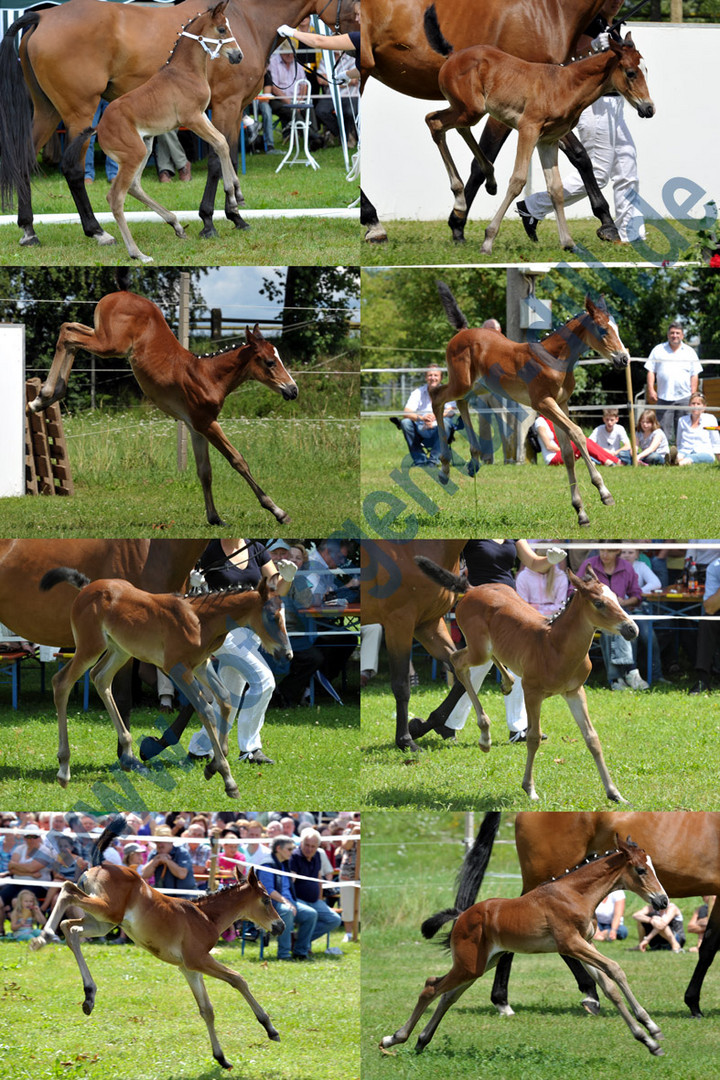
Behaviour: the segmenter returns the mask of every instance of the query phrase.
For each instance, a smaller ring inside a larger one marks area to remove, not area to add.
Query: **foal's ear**
[[[636,47],[631,35],[631,32],[628,32],[624,40],[623,44],[625,47],[636,48]]]
[[[263,575],[260,580],[257,589],[263,603],[265,603],[268,598],[269,592],[269,588],[268,579]]]
[[[246,326],[246,332],[245,330],[246,339],[249,343],[252,340],[262,339],[262,335],[259,326],[257,322],[253,328]]]
[[[213,18],[218,18],[223,15],[228,3],[228,0],[221,0],[221,2],[215,5],[212,9],[211,13]]]

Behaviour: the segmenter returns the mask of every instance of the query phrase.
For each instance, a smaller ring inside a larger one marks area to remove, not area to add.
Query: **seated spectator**
[[[698,935],[698,940],[697,945],[689,947],[689,952],[698,952],[702,944],[707,925],[709,915],[716,899],[715,895],[702,896],[703,904],[696,908],[692,915],[687,928],[687,933],[693,933]]]
[[[411,458],[411,467],[424,466],[439,466],[440,439],[429,390],[441,384],[442,372],[439,366],[430,364],[425,373],[425,385],[412,391],[405,405],[403,418],[398,422],[405,437]],[[459,430],[462,425],[455,402],[447,402],[443,410],[445,433],[449,442],[455,430]]]
[[[285,925],[284,931],[278,938],[278,950],[277,955],[279,960],[305,960],[309,958],[312,938],[318,915],[313,907],[297,899],[295,888],[291,877],[275,872],[281,870],[286,871],[295,846],[292,839],[284,835],[277,835],[271,842],[269,859],[258,872],[259,879],[267,891]],[[295,936],[294,947],[292,940],[293,932]]]
[[[615,890],[602,900],[595,910],[595,916],[597,923],[597,929],[594,935],[594,940],[612,941],[625,939],[628,935],[628,929],[624,924],[625,894],[624,890]]]
[[[46,917],[40,909],[37,898],[31,890],[26,888],[21,890],[12,901],[10,918],[11,932],[11,938],[18,941],[25,941],[39,936],[46,921]]]
[[[299,846],[292,854],[289,861],[289,869],[298,876],[295,881],[295,893],[298,899],[311,908],[317,913],[317,920],[311,934],[312,941],[324,937],[327,933],[339,927],[342,922],[341,916],[330,908],[323,898],[323,892],[318,880],[306,879],[320,879],[322,862],[320,852],[321,835],[315,829],[309,828],[303,832]]]
[[[633,913],[632,917],[637,921],[639,938],[639,944],[636,948],[640,951],[669,949],[674,953],[680,953],[684,951],[685,937],[682,914],[677,905],[670,901],[665,909],[655,910],[652,905],[648,904],[638,911]]]
[[[628,612],[638,609],[642,601],[642,594],[637,576],[631,564],[620,557],[617,549],[600,548],[597,555],[586,559],[579,568],[578,576],[583,578],[589,565],[593,569],[601,583],[608,586],[616,595],[621,606]],[[631,689],[635,690],[648,689],[648,684],[640,676],[633,653],[632,643],[618,634],[610,634],[603,631],[600,638],[601,649],[611,689],[616,690]]]
[[[140,874],[142,866],[145,860],[145,848],[136,842],[129,842],[123,845],[123,864]]]
[[[192,841],[186,845],[191,857],[194,875],[199,873],[204,875],[207,869],[207,864],[211,854],[210,844],[206,842],[195,842],[202,840],[206,837],[206,829],[204,824],[194,820],[183,832],[181,836]]]
[[[154,887],[160,889],[197,889],[194,877],[191,857],[186,847],[175,838],[169,826],[161,825],[155,830],[155,853],[140,869],[140,875],[147,881],[153,880]]]
[[[619,411],[615,408],[609,407],[603,409],[603,423],[595,428],[590,437],[596,444],[617,458],[623,450],[629,452],[631,448],[627,433],[624,428],[619,422]]]
[[[357,132],[355,121],[359,99],[358,91],[359,83],[359,72],[354,61],[348,53],[334,52],[323,55],[317,69],[318,81],[321,87],[329,88],[329,78],[337,82],[348,146],[353,147],[357,145]],[[315,108],[318,123],[325,127],[335,138],[339,138],[340,130],[333,97],[328,88],[326,93],[318,99]]]
[[[689,465],[693,463],[712,463],[716,460],[720,461],[720,433],[716,430],[718,423],[716,416],[704,411],[706,400],[702,393],[696,392],[690,396],[690,413],[680,417],[677,428],[677,450],[674,464]]]
[[[538,571],[522,566],[516,577],[516,590],[519,596],[548,618],[563,607],[568,595],[569,587],[569,580],[564,570],[558,565],[549,565],[546,571]],[[536,554],[541,555],[545,553],[541,549],[535,548]]]
[[[662,587],[660,579],[654,572],[646,559],[642,557],[640,551],[636,548],[627,547],[622,549],[622,557],[631,564],[636,574],[643,595],[659,591]],[[653,630],[652,671],[653,682],[665,681],[663,674],[661,660],[661,650],[657,634]],[[638,644],[647,655],[651,623],[642,619],[638,623],[639,631],[639,636],[633,644],[633,654],[637,660]],[[644,600],[635,611],[639,614],[652,614],[652,608]]]
[[[548,465],[563,465],[563,460],[561,450],[556,438],[554,424],[538,414],[533,426],[541,446],[541,451],[544,463]],[[591,439],[586,440],[588,452],[595,462],[602,465],[615,465],[620,464],[620,459],[610,452],[605,450]],[[579,449],[571,442],[573,453],[576,460],[581,457]]]
[[[636,433],[638,450],[637,456],[639,464],[650,465],[660,465],[669,463],[669,446],[667,437],[658,420],[655,411],[651,409],[645,409],[638,418]],[[624,465],[632,465],[632,455],[630,447],[621,449],[619,456]]]
[[[698,622],[695,668],[698,680],[689,692],[695,695],[711,691],[713,662],[716,651],[720,643],[720,622],[702,617]],[[716,558],[707,568],[703,598],[703,611],[705,615],[717,615],[720,611],[720,558]]]
[[[192,179],[191,166],[176,129],[156,136],[154,147],[154,154],[160,182],[170,182],[176,174],[180,181],[188,182]]]
[[[7,869],[8,878],[1,879],[8,882],[0,888],[0,902],[4,908],[8,908],[12,901],[22,890],[25,886],[13,884],[11,879],[15,877],[24,878],[32,877],[38,881],[38,885],[29,887],[40,903],[47,897],[47,888],[52,876],[52,869],[56,860],[55,852],[44,841],[42,832],[37,824],[31,823],[24,826],[24,840],[16,845],[9,858]]]
[[[292,106],[294,93],[298,87],[298,98],[304,97],[305,88],[297,85],[303,81],[309,81],[307,74],[297,61],[290,42],[285,40],[271,56],[262,95],[267,96],[272,110],[279,118],[282,125],[284,139],[289,136],[291,122],[295,111]],[[314,151],[324,145],[324,140],[318,130],[314,109],[311,104],[310,109],[309,148]]]

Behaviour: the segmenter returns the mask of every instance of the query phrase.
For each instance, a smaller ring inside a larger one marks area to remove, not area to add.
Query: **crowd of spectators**
[[[312,942],[325,939],[345,923],[344,944],[357,938],[355,867],[356,852],[360,837],[360,814],[356,812],[220,812],[127,813],[123,833],[103,852],[103,860],[131,868],[153,887],[187,896],[235,883],[237,872],[243,876],[254,866],[286,923],[286,931],[278,940],[278,959],[312,959]],[[93,846],[111,817],[74,813],[1,812],[0,817],[0,936],[23,940],[40,932],[65,881],[79,882],[91,863]],[[258,937],[256,929],[238,924],[222,935],[227,944],[242,936]],[[108,939],[114,943],[125,943],[124,934],[115,932]],[[328,946],[331,952],[339,952],[336,946]]]

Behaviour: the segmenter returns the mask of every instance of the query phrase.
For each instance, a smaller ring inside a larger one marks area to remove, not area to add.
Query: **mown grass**
[[[549,738],[542,742],[535,761],[535,783],[541,801],[533,806],[521,788],[526,755],[525,744],[510,744],[501,690],[490,677],[483,684],[481,699],[491,721],[492,748],[488,754],[479,751],[478,732],[473,712],[454,745],[431,733],[422,739],[422,753],[406,755],[395,748],[395,700],[381,675],[362,691],[362,783],[363,805],[389,808],[430,809],[585,810],[610,808],[592,758],[563,699],[553,696],[542,705],[542,730]],[[613,692],[603,686],[588,687],[589,714],[599,736],[608,768],[622,796],[638,810],[720,809],[715,750],[720,732],[720,701],[713,695],[688,697],[686,681],[679,686],[660,684],[645,693]],[[410,699],[410,715],[425,717],[444,699],[447,688],[442,681],[415,689]]]
[[[14,806],[41,806],[50,803],[58,809],[76,808],[81,803],[97,809],[126,808],[208,804],[229,809],[239,804],[227,798],[219,775],[206,782],[201,763],[186,761],[186,750],[191,734],[201,726],[194,717],[178,747],[163,752],[145,775],[121,772],[116,765],[116,734],[102,704],[91,688],[89,712],[83,712],[77,690],[70,699],[68,725],[71,754],[71,781],[65,790],[57,782],[57,719],[49,683],[43,695],[39,687],[39,671],[24,661],[20,709],[12,710],[8,684],[0,689],[0,802]],[[324,691],[318,690],[313,707],[268,710],[262,735],[264,750],[276,762],[272,767],[241,764],[235,732],[230,735],[228,760],[240,790],[240,802],[250,808],[297,803],[298,790],[312,805],[356,805],[359,801],[359,751],[360,734],[357,679],[351,664],[349,686],[343,696],[344,706],[328,700]],[[172,717],[160,715],[153,704],[132,711],[131,727],[136,757],[143,737],[163,732]]]
[[[132,410],[127,412],[83,413],[67,417],[64,424],[75,490],[73,497],[30,496],[0,499],[0,536],[26,537],[35,535],[125,537],[218,535],[218,527],[207,525],[202,495],[188,439],[188,466],[179,472],[176,460],[176,424],[154,410]],[[303,401],[283,403],[281,415],[265,419],[220,418],[227,436],[246,458],[251,472],[262,488],[289,514],[296,534],[326,535],[359,518],[359,423],[344,416],[303,419]],[[260,506],[249,487],[220,454],[210,448],[215,504],[232,531],[263,535],[276,526],[274,517]]]
[[[463,469],[451,468],[451,485],[441,487],[434,469],[408,468],[409,460],[401,433],[384,419],[363,421],[361,431],[361,495],[363,507],[362,525],[369,535],[391,538],[478,536],[523,535],[537,536],[556,534],[570,538],[587,536],[587,529],[581,530],[571,503],[565,469],[541,465],[483,466],[475,478],[470,478]],[[718,474],[716,465],[695,465],[688,469],[667,467],[605,468],[601,473],[614,498],[615,506],[603,506],[583,463],[576,463],[576,473],[593,536],[624,537],[657,535],[659,521],[665,535],[692,536],[713,533]],[[465,461],[469,460],[469,446],[461,434],[452,447]]]
[[[58,1077],[129,1080],[208,1080],[228,1074],[213,1061],[207,1031],[186,982],[180,974],[136,946],[114,947],[91,943],[82,947],[98,987],[96,1006],[90,1019],[80,1009],[82,990],[80,974],[70,950],[58,943],[33,954],[26,944],[0,942],[0,966],[3,988],[3,1035],[0,1050],[0,1074],[8,1080],[53,1080]],[[282,1039],[270,1042],[237,991],[214,979],[205,980],[214,1009],[218,1039],[236,1074],[251,1080],[355,1080],[359,1075],[360,991],[360,947],[356,944],[342,944],[343,957],[321,955],[311,964],[276,963],[274,943],[260,961],[256,944],[250,944],[241,958],[239,945],[217,947],[216,958],[246,977],[252,993],[269,1013]],[[335,933],[330,944],[339,945],[340,935]]]
[[[199,217],[183,224],[188,238],[180,241],[163,221],[130,223],[130,227],[141,251],[152,256],[158,265],[343,265],[359,263],[361,236],[357,220],[326,217],[257,218],[247,230],[236,230],[224,216],[224,194],[221,188],[216,200],[215,226],[219,235],[210,241],[199,237],[201,225]],[[348,184],[341,149],[329,148],[319,152],[320,170],[287,166],[278,174],[274,174],[281,157],[258,155],[248,158],[248,172],[240,178],[248,210],[278,209],[345,208],[359,195],[357,182]],[[13,223],[0,228],[0,263],[7,265],[119,265],[131,263],[114,222],[103,227],[117,239],[116,245],[100,247],[94,239],[86,238],[78,224],[36,225],[41,246],[19,247],[20,232]],[[205,184],[206,162],[193,164],[193,180],[187,183],[160,184],[150,169],[142,181],[148,194],[174,211],[198,209]],[[33,185],[33,208],[35,213],[75,213],[75,207],[62,176],[56,170],[38,178]],[[102,169],[96,169],[96,182],[87,189],[95,212],[109,212],[106,197],[109,187]],[[130,197],[125,206],[126,212],[145,209]]]
[[[462,857],[462,814],[416,813],[371,813],[363,816],[363,872],[364,906],[362,981],[362,1080],[434,1080],[441,1075],[457,1080],[566,1080],[574,1075],[604,1080],[630,1075],[639,1080],[703,1080],[713,1071],[720,1014],[716,981],[711,970],[703,995],[705,1022],[692,1021],[682,998],[696,960],[694,953],[647,955],[628,951],[630,942],[601,944],[599,949],[620,962],[635,994],[664,1032],[665,1057],[654,1058],[635,1041],[615,1009],[604,999],[599,1018],[583,1013],[574,981],[558,957],[515,956],[509,997],[517,1016],[501,1019],[490,1002],[492,971],[474,985],[448,1013],[429,1047],[418,1057],[414,1052],[415,1037],[385,1055],[377,1048],[381,1037],[395,1031],[409,1016],[427,977],[449,970],[449,958],[435,944],[423,941],[418,928],[423,918],[455,902],[454,878]],[[496,842],[480,898],[518,895],[521,887],[514,844]],[[686,921],[700,900],[678,900]],[[638,910],[640,899],[628,893],[626,912]],[[514,833],[505,820],[499,836],[510,842]]]
[[[672,263],[682,259],[689,248],[696,242],[697,232],[681,221],[646,220],[646,242],[612,244],[599,240],[596,234],[597,222],[593,219],[572,220],[569,224],[576,247],[574,251],[561,251],[554,220],[549,218],[539,229],[539,243],[532,243],[527,237],[520,221],[510,214],[505,218],[491,255],[482,255],[480,249],[488,221],[471,220],[466,230],[466,243],[454,244],[445,219],[436,221],[391,221],[385,223],[389,239],[386,244],[367,244],[362,263],[367,266],[468,264],[588,262],[613,263]]]

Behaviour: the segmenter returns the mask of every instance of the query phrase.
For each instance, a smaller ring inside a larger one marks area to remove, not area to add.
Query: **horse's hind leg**
[[[179,238],[184,239],[186,234],[176,215],[148,195],[141,186],[141,179],[151,152],[152,139],[146,145],[146,152],[143,162],[137,171],[127,192],[153,211],[172,227]]]
[[[511,129],[497,121],[493,117],[489,117],[481,134],[478,144],[489,161],[494,162],[510,133]],[[465,186],[466,217],[469,212],[478,191],[485,179],[485,175],[476,158],[473,158],[470,175]],[[451,212],[447,223],[451,229],[453,241],[460,244],[465,241],[464,233],[465,219],[459,219]]]
[[[132,754],[132,739],[118,709],[112,693],[112,684],[114,677],[130,658],[130,654],[119,648],[114,642],[110,640],[105,654],[91,670],[91,678],[101,698],[117,732],[119,753],[119,765],[126,771],[134,770],[147,775],[147,770]]]
[[[271,513],[283,525],[290,521],[289,515],[283,510],[261,489],[252,476],[246,461],[240,452],[229,442],[220,425],[217,421],[212,421],[202,432],[193,430],[192,437],[193,447],[197,462],[198,454],[196,436],[209,442],[228,460],[233,468],[239,473],[249,486],[262,506]],[[198,476],[200,471],[198,463]]]
[[[464,186],[446,142],[446,133],[448,129],[455,127],[459,116],[457,109],[450,108],[428,114],[425,119],[433,140],[438,148],[447,172],[454,197],[453,215],[458,219],[464,221],[467,215],[464,191]]]
[[[475,432],[472,421],[469,404],[466,398],[462,398],[456,402],[464,424],[470,448],[471,460],[467,467],[468,474],[472,476],[476,475],[480,467],[481,451],[481,444]]]
[[[426,980],[425,986],[419,997],[416,1005],[407,1022],[392,1035],[383,1037],[380,1044],[382,1049],[388,1049],[394,1045],[406,1042],[417,1024],[434,999],[445,994],[451,997],[451,992],[459,986],[465,984],[466,979],[454,976],[452,971],[441,977],[431,977]]]
[[[470,127],[457,126],[457,131],[466,143],[482,171],[484,175],[487,193],[494,196],[497,192],[497,183],[495,175],[494,165],[486,156],[478,143],[473,136]]]
[[[451,991],[444,992],[430,1020],[418,1037],[416,1048],[416,1053],[421,1053],[430,1042],[436,1030],[445,1014],[449,1009],[476,980],[472,979]]]
[[[76,351],[79,346],[73,339],[75,334],[94,336],[93,328],[77,323],[64,323],[61,327],[52,364],[49,373],[36,398],[27,404],[27,412],[37,413],[46,409],[55,402],[65,397],[69,375],[75,359]]]
[[[66,787],[70,779],[70,769],[69,765],[70,753],[67,726],[67,703],[71,689],[87,670],[95,663],[107,646],[103,640],[95,652],[77,649],[71,661],[57,672],[52,680],[54,701],[57,713],[58,725],[58,759],[59,767],[56,779],[62,787]]]

